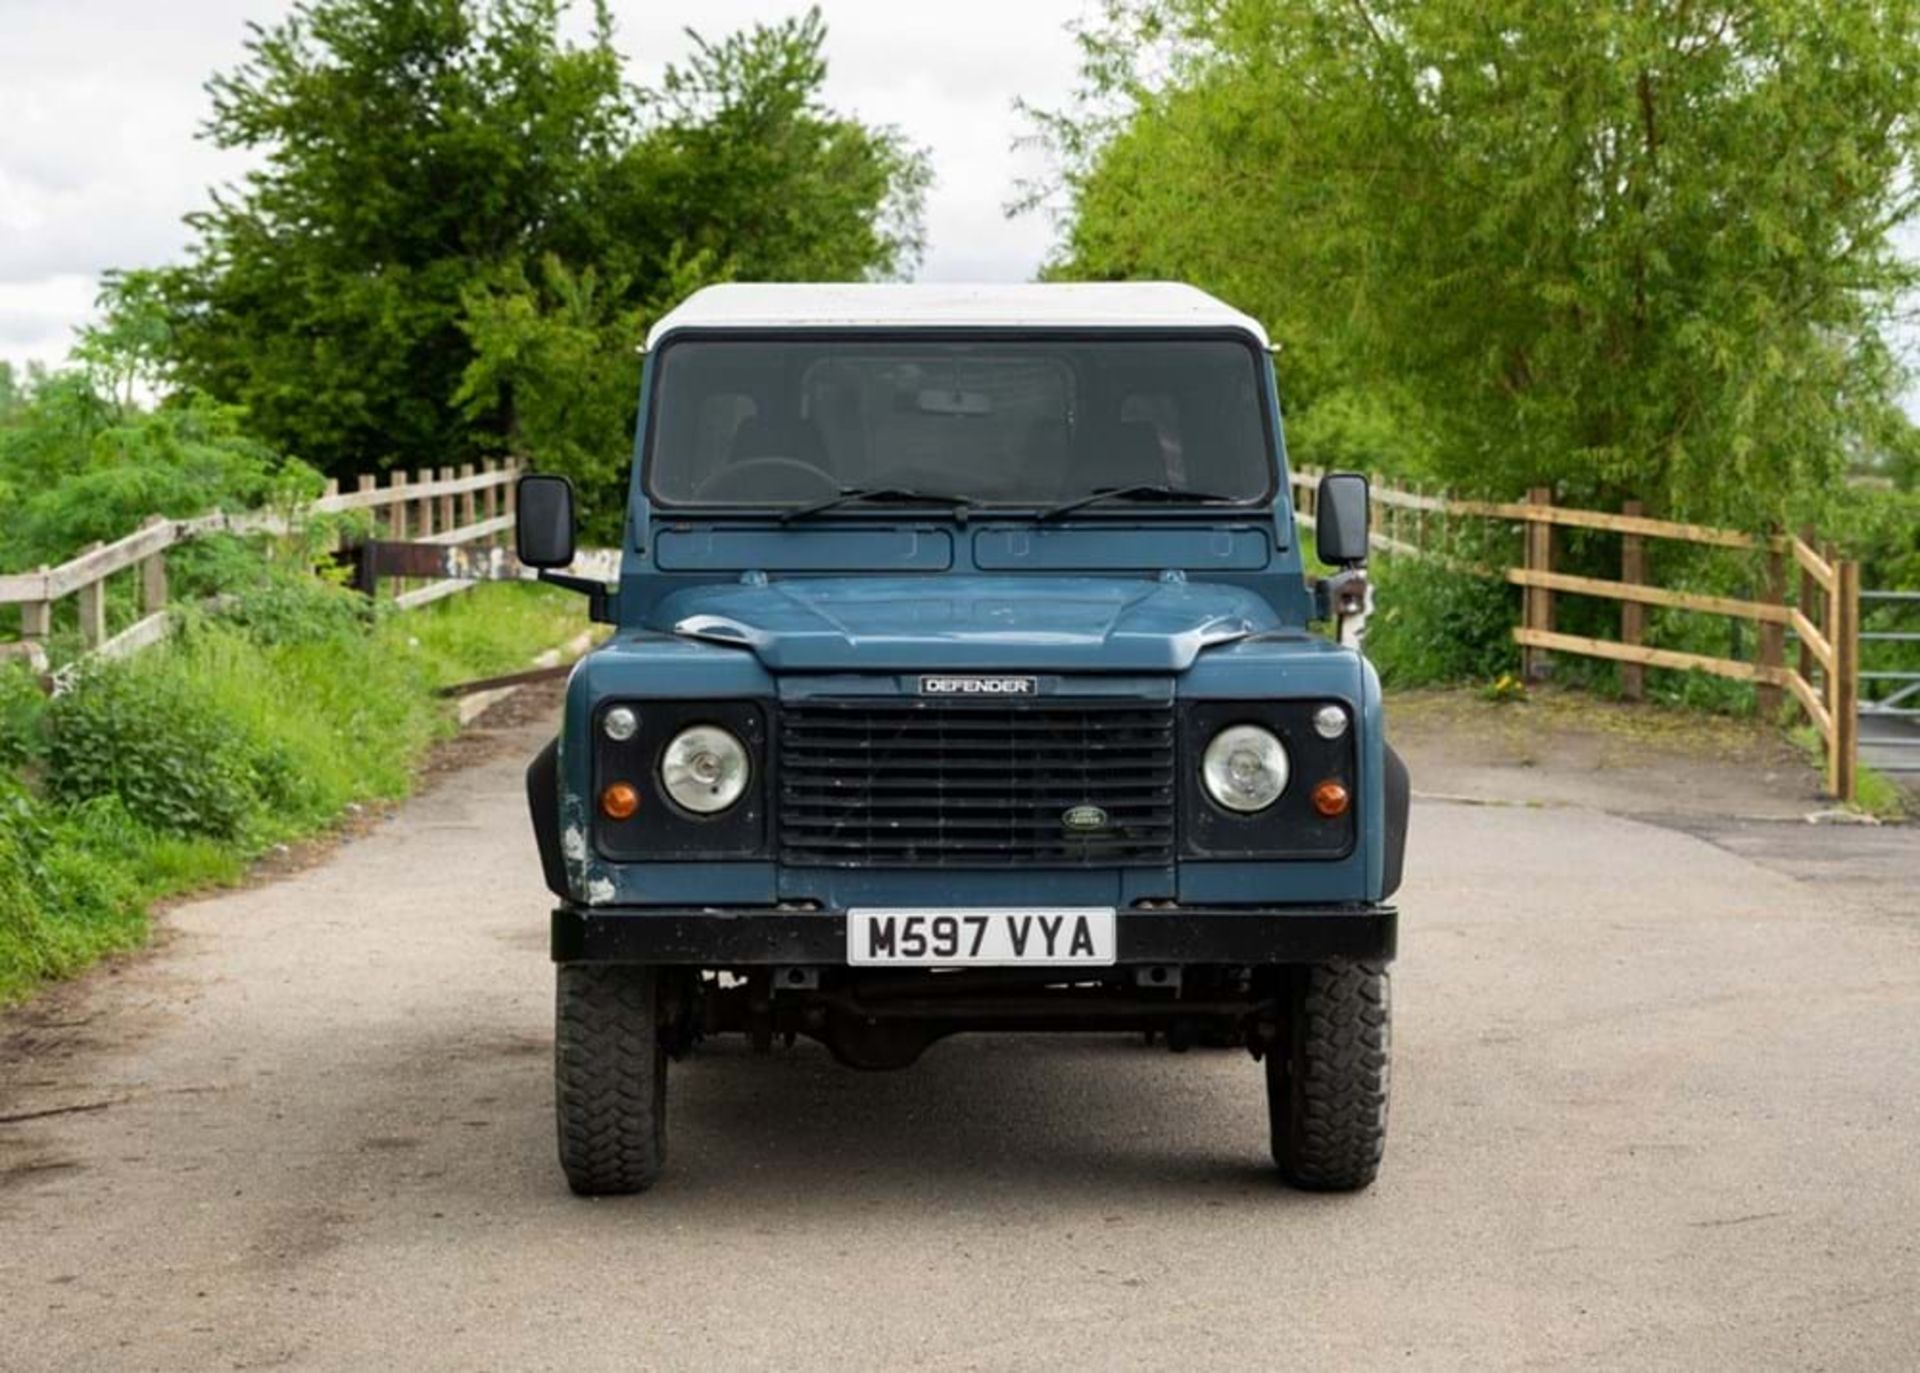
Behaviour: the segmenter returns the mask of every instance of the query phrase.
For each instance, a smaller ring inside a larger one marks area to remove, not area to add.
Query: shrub
[[[130,662],[90,665],[56,701],[45,702],[25,672],[0,675],[0,820],[0,1004],[42,979],[71,973],[106,951],[140,942],[145,904],[159,896],[235,879],[264,846],[323,828],[351,802],[402,796],[426,747],[452,729],[450,713],[432,692],[439,684],[523,665],[535,649],[556,644],[581,628],[579,600],[546,588],[491,586],[414,614],[373,616],[351,597],[268,570],[224,612],[191,618],[173,643]],[[22,780],[22,758],[37,772],[38,795]]]
[[[25,767],[39,756],[43,740],[42,723],[46,706],[46,698],[35,676],[19,663],[0,663],[0,773]]]
[[[1366,647],[1385,685],[1401,688],[1489,680],[1517,670],[1519,655],[1510,633],[1518,620],[1517,590],[1470,567],[1473,551],[1462,540],[1443,557],[1386,556],[1373,563],[1376,609],[1369,623]]]
[[[0,774],[0,1005],[36,979],[68,974],[106,952],[138,943],[145,926],[133,867],[101,852],[99,837],[112,834],[116,848],[139,842],[141,831],[114,802],[99,803],[66,818],[35,802],[20,785]]]
[[[53,800],[72,805],[103,796],[115,797],[148,826],[167,832],[231,839],[241,837],[258,786],[256,763],[211,702],[195,690],[190,679],[164,663],[105,664],[88,670],[48,710],[50,733],[46,755],[46,787]]]
[[[13,498],[0,503],[0,569],[61,561],[91,541],[107,541],[129,534],[152,513],[185,518],[217,508],[237,510],[316,496],[321,486],[319,476],[300,462],[283,457],[243,431],[240,411],[189,394],[150,412],[129,407],[101,394],[87,375],[62,372],[40,383],[0,430],[0,484]]]

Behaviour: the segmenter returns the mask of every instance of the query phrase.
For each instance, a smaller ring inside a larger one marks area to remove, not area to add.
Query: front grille
[[[1165,864],[1173,858],[1176,732],[1171,705],[1134,699],[1034,699],[1022,702],[910,700],[806,702],[780,708],[778,841],[783,862],[795,865],[878,866],[1080,866]],[[1090,830],[1069,827],[1066,813],[1082,806],[1105,812],[1104,826]]]

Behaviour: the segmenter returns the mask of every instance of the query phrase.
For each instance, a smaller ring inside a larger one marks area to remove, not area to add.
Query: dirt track
[[[1285,1364],[1910,1367],[1920,1342],[1920,833],[1813,828],[1688,784],[1719,769],[1737,793],[1742,759],[1670,764],[1658,786],[1577,750],[1508,758],[1408,712],[1417,788],[1431,795],[1547,804],[1419,803],[1399,967],[1394,1137],[1381,1183],[1361,1198],[1313,1198],[1282,1191],[1267,1174],[1258,1070],[1236,1053],[1165,1054],[1122,1039],[953,1040],[905,1075],[854,1075],[808,1045],[764,1059],[727,1047],[675,1069],[670,1175],[651,1197],[589,1204],[566,1195],[552,1160],[543,899],[521,809],[519,767],[545,723],[508,727],[498,748],[313,868],[172,912],[160,948],[0,1023],[0,1368],[1271,1367]],[[1652,821],[1601,813],[1638,797],[1663,812]],[[1755,802],[1805,809],[1748,780]]]

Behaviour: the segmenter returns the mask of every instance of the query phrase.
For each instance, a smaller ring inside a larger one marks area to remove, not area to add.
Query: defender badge
[[[1109,823],[1108,813],[1096,805],[1084,804],[1070,807],[1062,814],[1062,825],[1067,829],[1084,833],[1105,830]]]
[[[929,695],[1003,696],[1033,696],[1037,689],[1037,679],[1033,677],[940,676],[926,675],[919,679],[919,693]]]

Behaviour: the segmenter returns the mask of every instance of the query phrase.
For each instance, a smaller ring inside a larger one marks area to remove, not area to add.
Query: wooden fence
[[[0,576],[0,604],[21,606],[21,640],[27,653],[41,655],[53,631],[55,605],[71,596],[76,603],[79,634],[87,656],[123,656],[165,638],[170,616],[167,550],[213,533],[285,534],[315,516],[367,510],[383,538],[455,545],[495,542],[513,527],[516,463],[489,463],[390,475],[385,486],[373,475],[361,475],[349,493],[330,480],[322,497],[289,511],[217,512],[181,521],[154,515],[133,533],[112,543],[94,546],[65,563],[28,573]],[[110,637],[106,618],[109,579],[124,575],[134,584],[138,618]],[[395,602],[411,609],[466,588],[471,582],[447,580],[402,590]]]
[[[1857,781],[1859,682],[1859,566],[1817,542],[1813,532],[1768,535],[1648,518],[1634,501],[1616,513],[1555,506],[1547,488],[1534,488],[1524,502],[1484,502],[1375,484],[1372,491],[1374,544],[1388,553],[1422,555],[1430,548],[1430,522],[1460,516],[1517,524],[1522,532],[1520,565],[1472,569],[1522,587],[1521,620],[1511,633],[1522,651],[1523,673],[1530,681],[1543,677],[1549,653],[1564,653],[1619,662],[1625,696],[1640,699],[1647,667],[1697,671],[1754,684],[1763,714],[1776,714],[1788,693],[1813,723],[1824,745],[1826,790],[1835,798],[1854,800]],[[1657,585],[1649,574],[1648,539],[1752,552],[1761,562],[1760,593],[1751,599],[1702,594]],[[1649,605],[1725,617],[1756,625],[1757,651],[1751,661],[1652,647],[1643,642]],[[1557,572],[1555,532],[1562,528],[1597,530],[1621,536],[1618,580]],[[1620,605],[1620,636],[1608,639],[1562,633],[1555,628],[1557,595],[1610,599]],[[1302,469],[1292,475],[1297,510],[1311,520],[1320,473]],[[1798,643],[1795,655],[1786,653],[1789,635]]]

